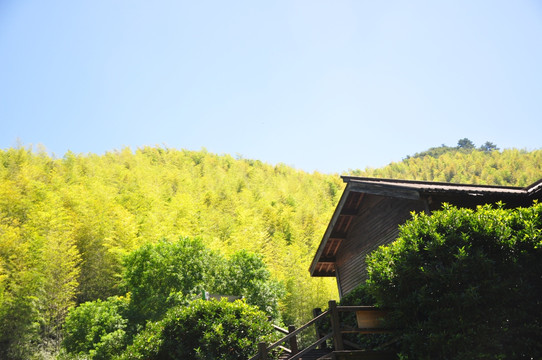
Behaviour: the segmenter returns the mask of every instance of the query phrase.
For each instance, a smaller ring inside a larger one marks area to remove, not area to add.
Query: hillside
[[[430,149],[412,156],[408,156],[400,162],[393,162],[386,166],[378,169],[367,168],[363,170],[358,169],[348,171],[351,175],[371,177],[458,183],[511,186],[526,186],[542,178],[542,149],[532,151],[513,149],[505,149],[501,151],[493,144],[489,142],[476,149],[469,139],[461,139],[467,141],[467,145],[452,147],[444,145]]]
[[[32,346],[59,335],[54,333],[62,324],[68,310],[80,303],[122,293],[119,284],[123,256],[144,244],[185,236],[201,238],[205,245],[226,255],[242,249],[262,254],[274,277],[285,284],[286,294],[279,305],[285,322],[298,324],[307,319],[312,309],[337,296],[334,279],[309,278],[308,268],[344,186],[339,176],[316,173],[309,174],[281,164],[274,166],[258,161],[198,151],[146,147],[135,151],[128,149],[109,152],[103,155],[67,153],[62,159],[54,159],[45,153],[23,148],[12,148],[0,151],[0,344],[16,340],[21,347]],[[443,147],[426,150],[380,169],[352,170],[351,175],[453,182],[526,186],[542,177],[542,150],[530,151],[512,149]]]
[[[133,152],[128,149],[108,153],[102,156],[67,154],[61,159],[53,159],[42,153],[34,153],[27,149],[10,149],[0,152],[0,229],[3,239],[0,245],[0,268],[3,274],[4,308],[26,291],[46,302],[39,287],[55,282],[45,269],[52,261],[61,260],[67,263],[64,268],[52,270],[52,278],[59,272],[78,286],[71,292],[77,295],[77,303],[117,294],[122,255],[147,242],[155,242],[162,238],[175,239],[180,236],[199,237],[210,247],[228,254],[242,248],[263,254],[274,275],[287,284],[288,294],[283,303],[286,318],[299,318],[300,305],[315,306],[336,295],[333,282],[310,278],[307,269],[312,255],[341,192],[342,183],[336,176],[304,173],[282,165],[272,166],[256,160],[236,159],[226,155],[220,156],[203,151],[181,151],[158,148],[144,148]],[[20,289],[14,290],[10,283],[18,281],[21,276]],[[54,304],[40,303],[40,307],[46,308]],[[63,259],[57,252],[69,252]]]

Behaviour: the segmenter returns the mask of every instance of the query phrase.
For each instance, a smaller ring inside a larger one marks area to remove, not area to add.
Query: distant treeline
[[[465,138],[458,141],[458,145],[454,147],[443,145],[439,147],[434,147],[406,158],[400,162],[394,162],[384,167],[376,169],[368,168],[364,170],[351,170],[350,174],[359,176],[416,180],[461,183],[510,186],[526,186],[542,178],[542,150],[526,151],[528,150],[508,149],[500,150],[495,144],[488,142],[477,148],[471,140]]]

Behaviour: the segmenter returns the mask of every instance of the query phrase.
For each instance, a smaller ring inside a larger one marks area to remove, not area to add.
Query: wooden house
[[[411,217],[411,212],[430,212],[440,209],[443,203],[449,203],[459,207],[469,207],[502,201],[506,207],[531,206],[534,200],[542,199],[542,180],[524,188],[520,187],[486,186],[417,181],[381,179],[344,176],[346,187],[332,217],[311,265],[310,272],[312,276],[336,278],[341,298],[366,279],[366,255],[380,246],[394,241],[398,237],[399,226]]]

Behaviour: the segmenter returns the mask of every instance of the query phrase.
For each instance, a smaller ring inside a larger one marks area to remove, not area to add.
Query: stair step
[[[354,350],[350,351],[347,350],[343,351],[336,351],[317,360],[329,360],[327,359],[336,360],[398,360],[397,354],[393,352],[383,351],[359,350]]]
[[[317,360],[330,353],[331,352],[330,350],[320,349],[315,349],[310,351],[306,354],[302,356],[299,360]],[[285,357],[281,357],[278,359],[282,360],[286,360],[292,357],[290,356],[292,355],[286,355]]]

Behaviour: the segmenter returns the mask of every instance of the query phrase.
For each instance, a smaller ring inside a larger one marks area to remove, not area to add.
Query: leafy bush
[[[402,354],[406,359],[509,359],[542,357],[542,251],[542,205],[536,204],[529,208],[507,210],[502,207],[483,206],[473,210],[447,206],[431,215],[419,214],[402,227],[398,240],[388,246],[383,247],[368,257],[369,287],[381,306],[393,308],[392,317],[398,328],[402,329]]]
[[[63,347],[67,353],[74,355],[84,355],[88,354],[90,359],[109,359],[113,355],[121,352],[126,345],[127,338],[126,333],[128,324],[125,316],[128,303],[128,299],[121,297],[112,297],[105,301],[98,300],[84,303],[70,311],[67,317],[63,328],[64,334]]]
[[[161,321],[148,324],[145,330],[136,336],[132,345],[128,347],[120,358],[128,360],[177,359],[219,359],[223,360],[246,359],[254,354],[259,341],[268,341],[272,328],[267,319],[267,315],[256,307],[247,304],[241,301],[230,303],[224,300],[220,301],[213,300],[209,301],[197,300],[186,307],[178,307],[171,309]]]
[[[377,301],[371,293],[367,285],[368,284],[363,283],[358,286],[350,292],[341,298],[340,305],[345,306],[353,306],[357,305],[362,306],[372,306],[376,305]]]

